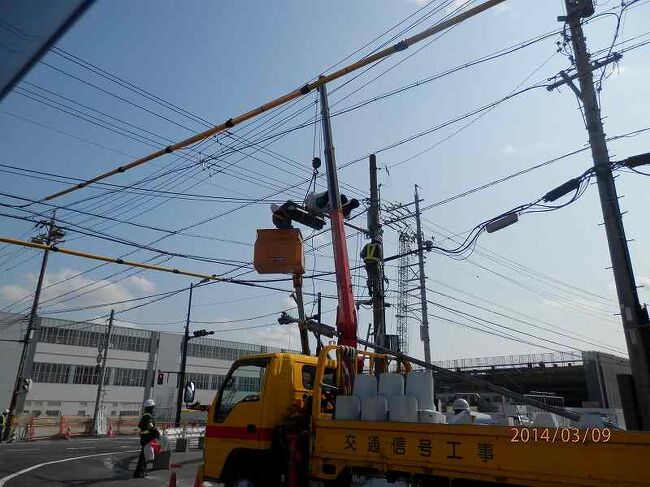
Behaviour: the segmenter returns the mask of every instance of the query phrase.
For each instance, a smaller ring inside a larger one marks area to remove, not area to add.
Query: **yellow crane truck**
[[[466,424],[446,424],[394,421],[390,410],[385,420],[341,419],[338,409],[357,394],[346,383],[373,383],[377,363],[396,368],[389,356],[355,350],[339,345],[327,345],[318,357],[285,353],[262,354],[239,359],[232,366],[209,411],[203,463],[200,472],[204,481],[224,482],[227,486],[248,485],[386,485],[479,485],[483,483],[544,486],[631,486],[650,485],[650,471],[645,464],[650,455],[650,437],[644,433],[601,428],[563,428],[515,427]],[[407,363],[398,363],[397,372],[383,374],[390,376],[416,374]],[[354,361],[362,373],[346,378],[345,360]]]
[[[302,349],[302,354],[277,353],[248,356],[235,361],[208,412],[203,463],[197,481],[221,482],[229,486],[379,486],[383,485],[408,486],[503,484],[541,486],[631,486],[650,485],[650,471],[644,462],[650,458],[650,434],[604,427],[602,422],[587,423],[576,413],[534,402],[529,403],[578,422],[582,427],[527,427],[478,424],[478,417],[465,410],[449,419],[433,406],[433,371],[455,375],[460,375],[359,339],[344,224],[353,206],[339,191],[327,96],[327,83],[340,74],[319,78],[317,85],[307,85],[298,91],[305,94],[315,86],[319,92],[327,185],[327,192],[314,198],[316,209],[289,202],[273,209],[274,229],[258,231],[254,262],[258,273],[293,274]],[[325,327],[318,319],[313,322],[305,317],[301,290],[304,265],[303,243],[299,230],[292,228],[292,220],[317,230],[325,226],[325,212],[331,227],[338,305],[335,328]],[[503,1],[490,0],[336,73],[345,73],[393,53]],[[383,312],[383,257],[366,266],[370,277],[375,280],[371,293],[378,318]],[[468,375],[463,379],[479,383],[516,400],[518,395]],[[314,357],[309,351],[308,331],[315,332],[320,349]],[[376,317],[374,340],[380,345],[385,332]],[[369,232],[373,245],[381,251],[382,240],[378,234]],[[320,336],[336,337],[338,341],[321,347]],[[359,344],[372,345],[373,352],[358,349]],[[317,171],[321,160],[315,157],[313,167]],[[413,366],[421,366],[425,371],[413,371]],[[261,107],[255,114],[267,110],[270,106]]]

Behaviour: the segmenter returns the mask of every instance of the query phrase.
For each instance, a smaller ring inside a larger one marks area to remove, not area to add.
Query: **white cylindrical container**
[[[361,398],[361,421],[387,421],[388,415],[388,405],[386,397],[377,395],[379,396],[368,396]]]
[[[402,375],[397,373],[382,373],[379,378],[379,383],[378,394],[388,397],[404,395],[404,379]]]
[[[371,375],[367,374],[358,374],[355,378],[353,389],[353,394],[359,397],[373,396],[377,396],[377,381],[375,377]]]
[[[394,422],[401,422],[418,423],[418,408],[417,399],[413,396],[391,396],[389,399],[389,421]]]
[[[441,413],[434,410],[428,409],[419,409],[418,412],[418,423],[437,424],[442,424],[447,423],[447,419],[445,415]]]
[[[360,414],[360,398],[356,396],[346,396],[338,395],[336,399],[335,420],[359,420]]]
[[[432,374],[428,371],[424,371],[420,372],[412,372],[406,375],[406,394],[414,396],[418,399],[418,404],[420,409],[429,410],[435,410],[434,399],[434,383]]]

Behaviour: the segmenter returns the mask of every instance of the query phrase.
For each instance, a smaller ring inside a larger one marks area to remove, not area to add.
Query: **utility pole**
[[[578,76],[580,89],[573,87],[583,105],[593,161],[596,171],[597,182],[612,266],[632,373],[636,398],[637,415],[640,430],[650,430],[650,362],[648,354],[650,350],[650,325],[647,313],[640,305],[620,210],[598,103],[593,81],[592,69],[581,24],[581,17],[587,17],[593,14],[593,3],[589,0],[565,0],[567,16],[558,19],[568,23]]]
[[[424,256],[423,241],[421,227],[420,209],[419,205],[420,201],[418,191],[418,186],[415,184],[414,194],[415,202],[416,232],[416,237],[418,249],[419,278],[420,288],[421,306],[422,320],[420,328],[420,337],[424,347],[424,357],[427,364],[431,363],[431,352],[429,332],[428,311],[427,305],[426,282],[424,263]]]
[[[37,342],[37,312],[49,256],[49,249],[44,249],[40,271],[28,320],[27,328],[23,340],[23,346],[9,408],[8,426],[12,424],[14,417],[19,416],[23,409],[29,386],[24,380],[30,380],[33,358]],[[49,222],[42,221],[37,225],[42,228],[47,227],[47,233],[38,235],[32,238],[33,242],[51,245],[61,241],[64,234],[55,224],[55,210]],[[9,440],[11,433],[9,426],[4,429],[4,438]],[[31,355],[32,360],[28,360]]]
[[[100,404],[102,401],[102,395],[106,369],[107,357],[114,321],[114,310],[111,309],[108,325],[102,349],[101,358],[101,367],[98,376],[98,382],[96,399],[93,416],[93,432],[95,436],[99,436],[99,427],[98,422],[99,418]]]
[[[190,324],[192,300],[193,289],[193,285],[191,282],[189,290],[189,295],[187,315],[186,323],[182,345],[181,366],[178,378],[177,406],[175,420],[175,425],[180,427],[181,414],[185,383],[185,374],[188,344],[189,340],[189,328]]]
[[[295,301],[297,306],[299,318],[298,322],[301,345],[301,353],[307,355],[311,355],[308,337],[308,331],[306,327],[306,320],[302,288],[303,288],[303,279],[301,274],[293,274],[293,280]]]
[[[373,153],[369,158],[370,178],[370,202],[368,210],[368,230],[371,240],[370,244],[366,245],[362,251],[362,255],[368,276],[368,280],[373,309],[374,343],[380,346],[384,346],[385,324],[384,283],[383,254],[383,239],[380,218],[380,201],[377,177],[377,168],[376,157]]]

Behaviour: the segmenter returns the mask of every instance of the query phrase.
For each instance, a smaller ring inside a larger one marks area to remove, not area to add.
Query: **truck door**
[[[267,446],[272,436],[272,428],[260,428],[262,413],[262,399],[269,358],[255,358],[238,361],[234,363],[222,386],[206,430],[206,475],[218,477],[222,476],[222,470],[231,453],[239,457],[260,449],[263,441]]]

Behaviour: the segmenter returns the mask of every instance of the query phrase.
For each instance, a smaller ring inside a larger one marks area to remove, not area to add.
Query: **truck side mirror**
[[[194,402],[195,394],[195,385],[193,382],[189,382],[185,385],[183,397],[184,401],[186,404],[190,404]]]

